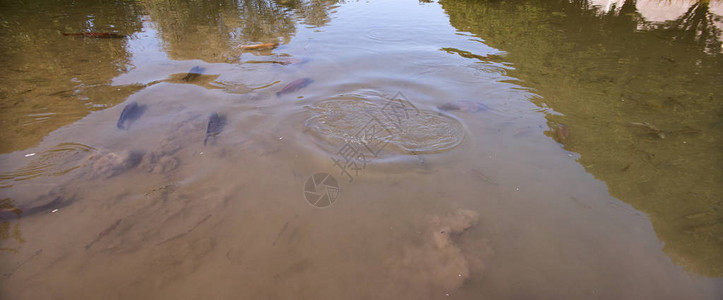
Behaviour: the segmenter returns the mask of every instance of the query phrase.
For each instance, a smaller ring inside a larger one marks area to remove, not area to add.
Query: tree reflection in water
[[[686,13],[675,20],[661,23],[647,22],[636,6],[636,1],[630,0],[606,12],[584,0],[559,1],[525,0],[501,1],[443,0],[441,4],[450,17],[450,23],[459,30],[468,31],[480,37],[486,45],[508,52],[504,59],[515,67],[505,72],[541,96],[531,101],[555,112],[547,114],[550,137],[556,138],[560,127],[568,133],[563,148],[580,153],[579,163],[597,178],[606,182],[612,195],[648,214],[660,239],[665,243],[663,250],[678,264],[702,275],[716,277],[723,276],[723,191],[723,157],[720,153],[720,145],[723,140],[723,64],[720,30],[715,23],[721,17],[711,13],[709,1],[694,2]]]
[[[317,27],[327,24],[330,20],[329,11],[336,2],[327,0],[291,1],[254,0],[178,1],[165,1],[149,0],[143,2],[153,22],[157,25],[160,36],[170,57],[177,60],[199,59],[209,62],[233,62],[233,56],[238,55],[237,46],[247,44],[273,42],[287,43],[296,32],[296,18],[300,18],[304,23]]]

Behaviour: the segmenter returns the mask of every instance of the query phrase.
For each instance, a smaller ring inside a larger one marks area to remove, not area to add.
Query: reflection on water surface
[[[507,59],[515,64],[515,70],[509,72],[540,95],[534,102],[552,111],[547,116],[549,128],[564,125],[570,133],[564,148],[581,154],[579,162],[586,170],[607,183],[611,194],[649,214],[659,236],[666,244],[664,250],[677,262],[709,276],[723,276],[723,187],[723,158],[721,151],[723,112],[723,56],[721,52],[720,17],[711,12],[709,2],[692,2],[690,9],[678,18],[661,24],[649,24],[637,9],[634,1],[627,1],[607,12],[589,8],[584,2],[559,1],[536,5],[534,1],[496,2],[448,1],[442,5],[449,14],[452,25],[462,30],[468,30],[485,39],[486,44],[508,51]],[[526,27],[524,31],[499,31],[499,27],[512,28]],[[550,136],[557,137],[558,132],[550,131]]]
[[[717,299],[723,295],[723,188],[723,106],[720,2],[594,1],[473,1],[469,0],[344,2],[330,1],[142,1],[3,2],[0,6],[0,62],[7,68],[0,77],[0,237],[2,289],[12,299],[139,298],[374,298],[389,299],[486,298]],[[332,192],[330,205],[311,206],[304,197]],[[313,174],[332,174],[334,186],[309,180]],[[390,115],[389,102],[401,109]]]

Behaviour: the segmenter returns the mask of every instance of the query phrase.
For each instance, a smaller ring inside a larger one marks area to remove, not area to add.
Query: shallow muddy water
[[[141,1],[3,2],[0,6],[0,127],[0,294],[2,299],[472,299],[718,299],[723,297],[723,72],[721,2],[593,1],[303,1]]]

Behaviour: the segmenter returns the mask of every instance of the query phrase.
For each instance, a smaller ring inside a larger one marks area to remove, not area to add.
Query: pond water
[[[0,6],[0,180],[0,288],[6,299],[442,299],[723,299],[723,5],[722,1],[418,0],[329,1],[325,0],[83,1],[3,1]]]

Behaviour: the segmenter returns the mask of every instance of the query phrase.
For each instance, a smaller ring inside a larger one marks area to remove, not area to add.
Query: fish
[[[630,125],[637,126],[646,129],[649,133],[654,134],[661,139],[665,139],[666,136],[664,131],[651,124],[647,122],[630,122]]]
[[[481,111],[488,111],[489,107],[483,103],[479,102],[464,100],[460,100],[458,101],[454,101],[446,103],[442,105],[438,106],[439,109],[445,111],[457,111],[468,112],[473,113]]]
[[[31,256],[20,263],[11,271],[7,273],[3,274],[3,276],[8,277],[13,275],[18,269],[31,260],[39,255],[43,252],[43,249],[39,249]]]
[[[243,45],[239,46],[240,49],[251,50],[268,50],[276,48],[279,44],[275,42],[271,43],[265,43],[250,45]]]
[[[191,81],[196,79],[201,75],[202,75],[205,70],[206,69],[199,66],[193,66],[189,71],[182,79],[184,81]]]
[[[278,96],[289,93],[295,92],[307,86],[313,82],[314,81],[309,78],[302,78],[294,81],[288,84],[280,91],[275,94]]]
[[[188,230],[172,237],[157,244],[155,245],[158,246],[167,243],[180,238],[190,233],[200,226],[203,223],[212,217],[212,214],[210,214],[200,221],[194,226]]]
[[[63,33],[64,36],[76,36],[81,37],[100,38],[125,38],[126,36],[121,34],[113,33],[90,32],[83,32],[81,33]]]
[[[117,129],[128,129],[131,123],[136,120],[142,115],[145,110],[145,105],[140,105],[136,102],[132,102],[125,106],[121,114],[117,123]]]
[[[473,169],[469,171],[475,176],[483,181],[493,185],[498,185],[497,183],[492,180],[487,176],[482,173],[482,172],[478,170]]]
[[[286,222],[278,233],[276,239],[273,241],[272,246],[276,246],[275,245],[278,241],[281,236],[286,230],[288,228],[289,222]]]
[[[297,275],[312,266],[311,262],[308,260],[304,259],[290,266],[284,270],[278,273],[273,276],[274,279],[280,279],[292,277],[293,275]]]
[[[210,137],[214,137],[222,132],[226,122],[226,118],[224,116],[220,116],[215,112],[210,115],[205,138],[204,141],[204,146],[207,145],[207,142]]]
[[[282,65],[287,65],[291,64],[300,65],[304,64],[310,61],[310,59],[308,58],[303,58],[293,57],[289,57],[291,58],[286,58],[276,62]]]
[[[251,60],[245,61],[245,63],[260,64],[277,64],[285,66],[288,65],[301,65],[306,63],[311,60],[304,58],[284,58],[286,59],[274,60]]]
[[[118,227],[122,220],[123,219],[118,219],[116,222],[98,234],[98,235],[94,240],[87,245],[85,247],[86,250],[90,249],[93,245],[105,236],[107,235]]]
[[[553,132],[554,134],[553,139],[560,143],[564,145],[566,144],[570,134],[569,129],[566,125],[562,124],[557,124],[557,126],[553,128]]]

